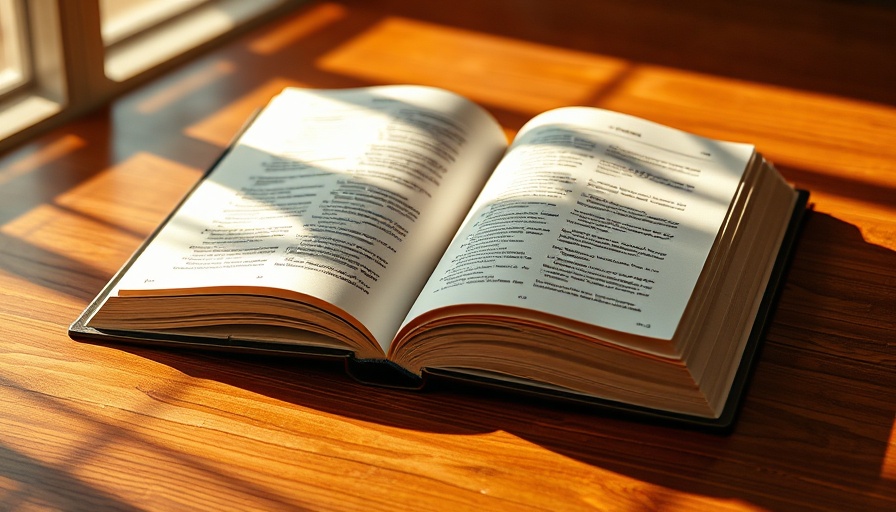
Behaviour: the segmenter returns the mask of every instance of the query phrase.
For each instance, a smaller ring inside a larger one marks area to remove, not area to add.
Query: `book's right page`
[[[486,304],[527,308],[624,333],[668,341],[673,336],[755,148],[749,145],[708,139],[623,114],[593,108],[571,107],[543,113],[524,126],[494,173],[404,323],[435,309],[466,304]]]

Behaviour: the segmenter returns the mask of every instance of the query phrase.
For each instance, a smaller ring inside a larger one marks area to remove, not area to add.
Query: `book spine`
[[[375,386],[408,389],[421,389],[424,384],[424,379],[393,362],[385,359],[359,359],[350,356],[346,361],[346,372],[353,378],[362,383]]]

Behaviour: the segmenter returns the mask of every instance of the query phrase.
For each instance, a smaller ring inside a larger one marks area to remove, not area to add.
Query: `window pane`
[[[294,0],[99,0],[102,40],[105,52],[104,70],[106,77],[117,83],[123,82],[231,32],[236,28],[275,10],[301,2]]]
[[[211,0],[100,0],[100,7],[103,43],[107,46],[112,45],[120,41],[173,18],[210,1]]]
[[[27,25],[21,0],[0,0],[0,94],[6,93],[26,83],[29,78],[29,69],[27,55],[28,48],[26,37]]]

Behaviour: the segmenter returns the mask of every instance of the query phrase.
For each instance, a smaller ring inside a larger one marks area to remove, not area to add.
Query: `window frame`
[[[19,86],[0,95],[0,152],[6,151],[34,136],[96,108],[138,84],[190,58],[247,30],[296,8],[308,0],[211,0],[204,2],[169,20],[154,24],[139,33],[131,34],[107,46],[103,43],[100,0],[16,0],[23,11],[23,19],[29,52],[25,64],[30,73],[29,79]],[[176,36],[184,33],[186,27],[201,28],[192,39]],[[177,44],[158,44],[166,40]]]
[[[0,0],[0,32],[3,36],[3,49],[5,65],[0,71],[0,76],[5,74],[16,75],[13,79],[5,80],[0,79],[0,97],[7,96],[31,82],[31,66],[28,53],[23,47],[27,46],[28,35],[24,0]],[[9,45],[11,38],[15,44]],[[10,68],[19,70],[10,72]]]

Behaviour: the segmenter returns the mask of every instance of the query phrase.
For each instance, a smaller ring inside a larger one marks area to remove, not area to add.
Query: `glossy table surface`
[[[472,1],[443,2],[381,1],[311,2],[292,14],[198,58],[132,91],[111,104],[0,156],[0,510],[726,510],[896,510],[896,59],[896,10],[881,2],[783,1],[732,2]],[[794,183],[811,191],[814,211],[807,221],[734,432],[721,436],[619,419],[609,415],[463,390],[414,393],[365,387],[347,378],[338,364],[80,343],[68,338],[67,326],[212,162],[249,114],[284,86],[345,87],[385,83],[419,83],[452,89],[485,106],[511,135],[532,115],[553,107],[582,103],[622,111],[704,135],[754,143]]]

